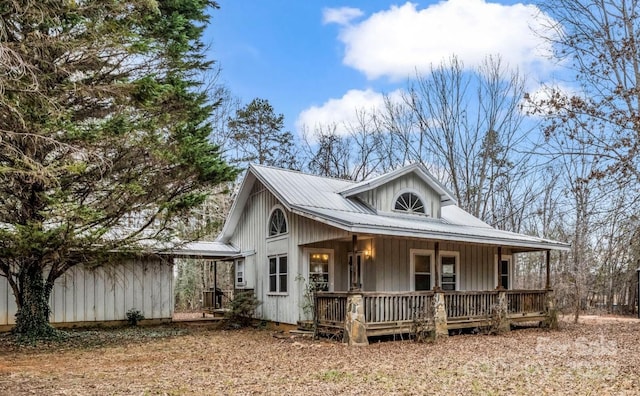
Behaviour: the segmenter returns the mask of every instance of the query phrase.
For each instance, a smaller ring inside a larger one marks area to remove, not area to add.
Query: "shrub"
[[[245,327],[250,326],[256,309],[261,303],[252,292],[237,292],[230,304],[230,310],[225,315],[228,321],[227,325],[231,327]]]
[[[142,314],[140,310],[134,308],[130,308],[126,313],[127,320],[130,326],[137,326],[138,322],[145,319],[144,315]]]

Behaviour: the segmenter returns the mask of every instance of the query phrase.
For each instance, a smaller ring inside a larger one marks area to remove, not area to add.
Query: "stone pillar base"
[[[558,329],[558,319],[557,315],[555,295],[552,289],[548,289],[546,293],[546,314],[547,318],[542,324],[544,327],[552,329]]]
[[[345,341],[351,346],[365,346],[369,344],[366,329],[363,295],[354,293],[347,296],[347,311],[345,321],[345,335],[344,333]]]
[[[511,330],[510,323],[508,316],[508,302],[506,292],[501,288],[498,294],[498,301],[496,311],[492,313],[492,320],[496,326],[495,331],[499,333],[507,332]]]
[[[448,331],[447,320],[447,316],[445,302],[445,297],[444,292],[436,291],[434,294],[433,304],[434,304],[433,310],[434,314],[435,336],[436,339],[446,337],[449,335]]]

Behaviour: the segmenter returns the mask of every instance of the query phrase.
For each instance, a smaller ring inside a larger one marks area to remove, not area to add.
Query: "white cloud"
[[[540,20],[545,17],[536,6],[520,4],[508,5],[488,3],[484,0],[448,0],[420,9],[413,3],[408,2],[401,6],[393,6],[389,9],[372,14],[368,18],[356,23],[350,23],[347,17],[330,19],[326,17],[329,12],[325,9],[325,22],[334,21],[342,25],[339,38],[345,45],[344,63],[362,72],[370,79],[385,77],[395,80],[401,80],[414,74],[416,69],[424,71],[432,64],[438,64],[455,54],[468,67],[475,67],[488,55],[500,54],[509,65],[519,67],[521,71],[528,73],[552,68],[547,58],[551,53],[551,46],[531,30],[542,31],[550,19]],[[336,9],[336,15],[345,15]]]
[[[305,129],[312,131],[318,127],[335,126],[337,134],[348,134],[348,125],[356,125],[358,112],[364,111],[369,113],[376,109],[381,109],[384,105],[384,95],[370,89],[364,90],[351,89],[338,99],[330,99],[320,106],[313,106],[301,112],[296,121],[296,128],[299,132]],[[397,90],[387,95],[393,100],[400,100],[401,91]]]
[[[327,8],[323,9],[323,24],[335,23],[341,25],[347,25],[353,20],[363,15],[363,13],[360,9],[349,7],[343,7],[339,8]]]

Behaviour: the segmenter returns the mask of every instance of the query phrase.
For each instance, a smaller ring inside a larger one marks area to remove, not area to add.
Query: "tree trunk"
[[[576,282],[575,287],[575,291],[574,312],[574,316],[573,323],[576,324],[578,323],[580,313],[581,309],[581,287]]]
[[[20,277],[20,295],[16,297],[17,306],[16,323],[13,332],[19,336],[32,339],[47,338],[54,336],[56,332],[50,324],[49,319],[50,310],[49,305],[49,297],[53,286],[44,281],[42,268],[36,265],[32,265],[25,269],[23,274]]]

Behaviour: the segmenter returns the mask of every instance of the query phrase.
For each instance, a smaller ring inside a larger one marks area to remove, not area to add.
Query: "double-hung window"
[[[288,271],[287,262],[287,255],[280,255],[276,256],[269,257],[269,293],[287,293],[288,289],[287,288]]]

